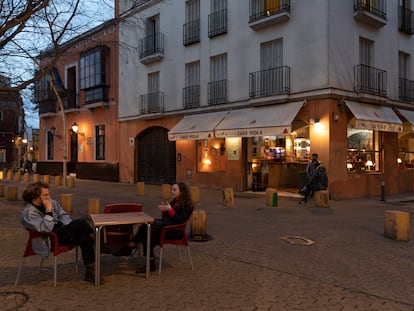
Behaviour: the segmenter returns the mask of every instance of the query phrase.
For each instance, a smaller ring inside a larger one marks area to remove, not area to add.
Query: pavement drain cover
[[[315,244],[315,242],[314,241],[304,237],[298,236],[285,236],[281,238],[281,239],[291,244],[297,245],[301,245],[308,246]]]

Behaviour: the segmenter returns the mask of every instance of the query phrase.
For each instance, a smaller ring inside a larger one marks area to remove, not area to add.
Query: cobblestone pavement
[[[205,242],[191,242],[191,249],[195,268],[192,272],[185,249],[180,263],[175,246],[166,246],[162,275],[153,272],[147,281],[143,274],[136,274],[137,257],[116,257],[106,254],[101,256],[102,275],[106,283],[99,287],[83,281],[84,268],[80,267],[78,274],[74,274],[74,251],[58,256],[58,285],[53,287],[53,260],[49,259],[42,270],[39,269],[39,256],[33,256],[26,259],[19,286],[13,286],[27,237],[16,216],[24,208],[21,194],[27,183],[0,179],[7,197],[7,187],[18,185],[19,201],[9,201],[4,197],[0,197],[0,248],[2,252],[0,259],[0,310],[243,310],[414,310],[414,241],[400,242],[384,238],[384,210],[414,211],[414,193],[389,197],[384,202],[377,198],[337,201],[330,201],[330,208],[318,208],[312,202],[299,206],[297,197],[279,195],[278,207],[266,207],[264,196],[258,193],[235,193],[235,208],[225,208],[222,203],[222,191],[200,188],[200,203],[195,207],[206,212],[206,226],[210,239]],[[51,186],[52,196],[60,201],[61,194],[73,193],[73,218],[87,215],[88,198],[99,198],[102,211],[105,204],[120,202],[140,202],[147,213],[156,217],[159,213],[156,206],[162,195],[161,186],[145,185],[145,196],[137,196],[136,185],[84,180],[77,179],[75,188]],[[286,236],[302,236],[316,242],[310,246],[290,244],[280,238]],[[409,231],[413,238],[413,227]]]

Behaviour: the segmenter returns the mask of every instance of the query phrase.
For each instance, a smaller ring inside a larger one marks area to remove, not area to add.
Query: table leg
[[[95,228],[95,285],[100,285],[100,247],[101,241],[100,243],[101,231],[102,227],[100,226],[96,227]]]
[[[147,280],[149,278],[150,270],[150,255],[151,233],[151,224],[149,223],[147,223],[147,243],[146,260],[146,276]]]

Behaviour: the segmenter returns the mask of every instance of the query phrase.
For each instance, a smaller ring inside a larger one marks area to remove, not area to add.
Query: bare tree
[[[110,2],[94,0],[6,0],[0,2],[0,56],[1,62],[0,75],[10,77],[11,85],[0,85],[0,91],[21,91],[48,74],[64,51],[60,46],[66,41],[84,32],[91,27],[104,21],[102,14],[97,15],[96,7],[105,7],[113,14],[114,10]],[[40,71],[35,71],[38,66],[38,56],[47,49],[50,62]]]

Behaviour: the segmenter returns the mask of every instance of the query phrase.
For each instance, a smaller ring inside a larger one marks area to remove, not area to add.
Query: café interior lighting
[[[397,158],[397,162],[398,164],[402,164],[402,162],[401,158]]]
[[[372,166],[374,165],[372,161],[373,160],[368,160],[365,165],[366,165],[368,171],[370,171]]]

